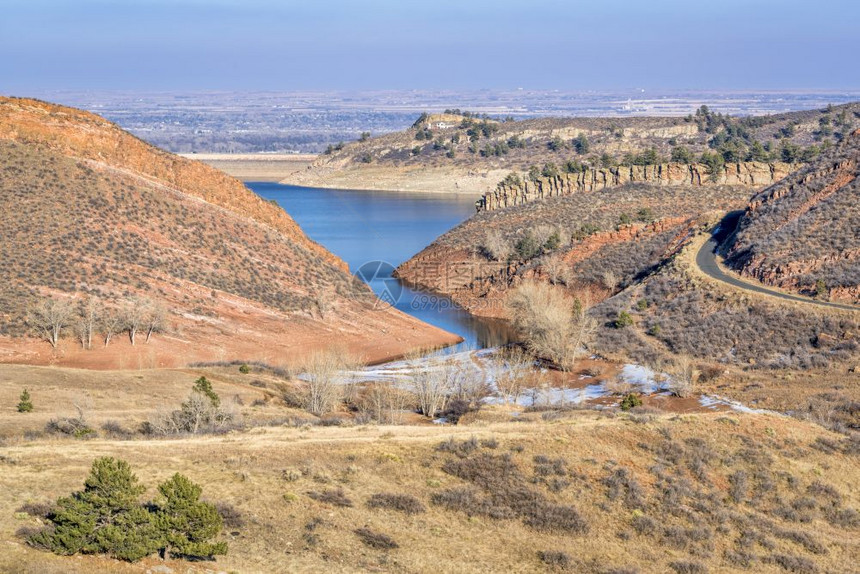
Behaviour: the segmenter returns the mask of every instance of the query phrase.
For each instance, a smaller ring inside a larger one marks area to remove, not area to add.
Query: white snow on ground
[[[505,370],[503,362],[494,360],[494,356],[499,350],[495,348],[454,352],[440,352],[413,359],[405,359],[340,373],[339,379],[342,384],[381,382],[391,383],[404,388],[411,387],[417,374],[445,373],[447,378],[461,377],[473,380],[482,378],[496,394],[483,400],[487,404],[510,404],[526,407],[541,405],[573,405],[605,398],[612,396],[602,381],[579,388],[563,389],[552,387],[524,389],[518,397],[501,397],[497,391],[495,384],[496,377]],[[672,377],[663,373],[658,376],[654,371],[642,365],[626,364],[622,367],[619,377],[633,386],[635,391],[647,395],[671,396],[669,389]],[[779,414],[772,411],[751,408],[736,401],[715,395],[700,395],[699,404],[704,407],[714,409],[726,408],[740,412]],[[438,424],[447,423],[442,418],[432,421]],[[590,377],[581,374],[577,380],[582,381]],[[298,375],[300,379],[307,380],[307,375]]]

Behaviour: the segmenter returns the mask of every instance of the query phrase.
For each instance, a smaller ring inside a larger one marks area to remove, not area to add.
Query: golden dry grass
[[[156,558],[130,565],[99,557],[58,557],[27,547],[14,533],[22,526],[38,526],[38,520],[15,511],[25,502],[46,502],[80,488],[94,457],[115,456],[129,461],[153,497],[155,485],[178,471],[203,485],[205,498],[230,504],[240,511],[245,524],[224,531],[231,551],[215,563],[167,562],[176,572],[499,572],[546,571],[536,552],[543,550],[564,551],[573,560],[569,572],[605,572],[614,567],[638,567],[640,572],[666,572],[671,561],[690,560],[707,565],[713,573],[734,570],[723,558],[740,534],[733,522],[713,531],[709,551],[682,548],[631,529],[632,519],[643,512],[609,499],[603,482],[614,469],[623,468],[642,486],[644,512],[666,526],[691,526],[676,515],[657,515],[661,490],[652,468],[664,464],[694,481],[684,463],[657,463],[657,452],[667,444],[666,435],[692,453],[697,438],[717,457],[706,466],[707,479],[717,497],[716,509],[762,517],[751,505],[738,506],[728,502],[729,474],[736,469],[759,465],[779,481],[777,494],[789,502],[818,480],[839,491],[844,509],[860,507],[858,454],[840,450],[827,454],[815,446],[818,439],[842,446],[844,438],[812,424],[774,415],[609,416],[591,411],[568,413],[556,419],[523,412],[514,423],[510,410],[493,409],[469,418],[469,425],[453,427],[424,426],[290,427],[259,428],[222,436],[133,441],[7,438],[0,447],[0,572],[143,572],[162,563]],[[587,536],[535,530],[516,518],[499,520],[450,510],[431,504],[433,494],[468,483],[442,470],[446,462],[460,459],[435,447],[449,438],[497,441],[495,448],[478,446],[468,457],[509,455],[533,489],[553,503],[574,505],[591,527]],[[4,367],[0,385],[4,426],[34,415],[11,413],[8,403],[17,398],[8,379],[28,375],[35,403],[59,407],[64,401],[59,395],[49,404],[38,384],[61,386],[56,375],[64,375],[66,384],[83,386],[96,397],[93,417],[102,408],[118,413],[126,401],[129,409],[143,412],[155,396],[176,400],[183,398],[197,372],[94,373],[32,368],[16,373]],[[771,536],[771,550],[756,549],[758,555],[804,555],[822,571],[847,572],[860,558],[857,527],[838,527],[819,516],[808,523],[793,523],[774,517],[772,528],[808,532],[827,549],[825,554],[810,554],[795,542]],[[366,503],[375,493],[412,494],[428,508],[426,513],[408,515],[392,510],[367,508]],[[554,493],[539,481],[534,456],[565,459],[569,485]],[[218,393],[263,393],[229,370],[208,373]],[[401,547],[387,551],[366,547],[353,532],[363,526],[392,537]],[[354,505],[345,509],[310,498],[307,493],[341,488]],[[776,564],[755,562],[758,572],[782,572]],[[783,485],[787,475],[797,483],[793,491]],[[768,465],[758,464],[759,456],[772,460]],[[118,391],[136,382],[136,390]]]

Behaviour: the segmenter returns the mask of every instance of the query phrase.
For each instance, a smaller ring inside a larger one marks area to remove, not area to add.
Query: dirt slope
[[[820,160],[753,197],[728,252],[727,263],[745,275],[768,284],[812,295],[853,303],[860,303],[860,130]]]

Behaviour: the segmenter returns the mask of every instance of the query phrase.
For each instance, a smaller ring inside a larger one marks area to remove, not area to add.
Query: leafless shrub
[[[53,503],[47,502],[29,502],[20,506],[17,510],[17,512],[21,512],[37,518],[45,518],[54,511],[55,507]]]
[[[587,303],[571,299],[559,288],[543,283],[525,282],[509,294],[507,301],[508,315],[516,329],[524,334],[526,344],[530,351],[539,356],[548,358],[564,368],[569,368],[575,363],[582,351],[583,347],[589,344],[596,330],[596,322],[588,315]]]
[[[538,558],[546,565],[551,568],[565,570],[571,567],[573,562],[571,558],[567,553],[560,551],[538,551]]]
[[[630,473],[626,468],[616,468],[610,475],[603,479],[603,484],[608,488],[607,497],[611,500],[621,499],[627,507],[633,509],[642,508],[644,505],[644,500],[642,488],[638,482]]]
[[[343,382],[341,378],[341,372],[354,368],[354,363],[345,352],[330,349],[326,351],[314,353],[306,362],[303,369],[306,380],[306,387],[303,401],[303,408],[309,412],[318,416],[332,412],[338,407],[343,395]]]
[[[354,530],[354,532],[364,544],[372,548],[384,550],[389,550],[398,548],[399,546],[392,538],[387,535],[372,530],[365,527]]]
[[[502,262],[507,261],[513,252],[513,247],[510,241],[505,238],[502,233],[496,230],[490,230],[485,235],[481,246],[486,254],[492,259]]]
[[[798,574],[814,574],[819,572],[817,565],[810,559],[800,556],[780,554],[774,554],[764,559],[764,561],[775,563],[787,571]]]
[[[672,570],[678,574],[706,574],[708,570],[706,566],[698,562],[684,561],[672,561],[669,565]]]
[[[479,449],[480,443],[474,436],[469,439],[458,441],[452,437],[436,446],[436,451],[451,453],[461,457],[465,457]]]
[[[746,501],[749,486],[748,485],[748,474],[743,470],[738,470],[728,476],[730,485],[729,492],[732,499],[735,503],[742,503]]]
[[[588,525],[576,509],[570,506],[556,504],[547,499],[541,492],[530,487],[509,454],[497,455],[482,453],[465,458],[448,460],[443,466],[443,471],[473,484],[486,492],[486,497],[481,497],[477,492],[470,490],[461,490],[434,497],[434,503],[474,513],[482,513],[489,516],[508,517],[519,516],[524,524],[539,530],[566,532],[580,534],[588,532]],[[454,494],[463,499],[458,501]]]
[[[380,508],[391,509],[410,514],[417,514],[425,512],[426,508],[416,497],[406,494],[377,493],[371,496],[367,503],[367,507],[376,509]]]
[[[614,395],[621,396],[625,396],[631,393],[634,389],[634,385],[625,379],[621,374],[605,381],[604,386],[607,392]]]
[[[234,403],[216,404],[210,397],[195,389],[189,395],[179,409],[173,410],[162,408],[153,413],[146,424],[146,429],[149,433],[165,435],[180,434],[202,434],[223,432],[236,427],[239,423],[239,415]]]
[[[117,439],[126,440],[131,439],[135,433],[122,426],[118,421],[111,420],[103,423],[101,427],[106,436]]]
[[[233,505],[224,501],[219,501],[214,504],[215,508],[222,519],[224,527],[228,529],[235,529],[242,528],[245,524],[245,522],[240,511]]]
[[[653,519],[645,515],[639,515],[633,517],[632,525],[635,531],[640,535],[655,536],[659,533],[659,527],[657,522]]]
[[[342,489],[326,489],[321,492],[311,491],[307,493],[309,497],[317,501],[340,507],[352,507],[353,503],[351,499],[348,498]]]
[[[673,362],[669,369],[668,389],[675,395],[682,398],[688,397],[693,393],[699,372],[693,359],[687,355],[682,354],[675,357]]]

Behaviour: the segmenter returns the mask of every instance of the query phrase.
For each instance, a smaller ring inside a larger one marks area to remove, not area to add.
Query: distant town
[[[402,130],[412,124],[420,113],[460,109],[501,119],[564,116],[674,116],[691,114],[703,104],[716,111],[736,115],[757,115],[816,108],[860,99],[860,91],[781,92],[653,91],[646,90],[565,92],[554,90],[513,89],[508,90],[452,91],[372,91],[351,93],[318,91],[237,93],[233,92],[199,92],[189,93],[93,91],[55,91],[39,94],[40,98],[88,110],[106,117],[142,139],[174,153],[320,153],[330,144],[357,139],[363,131],[378,134]]]

